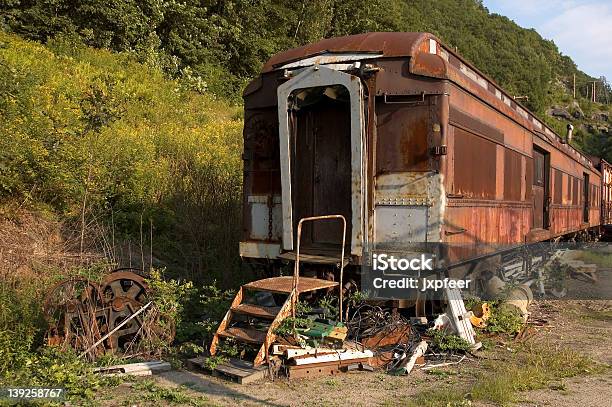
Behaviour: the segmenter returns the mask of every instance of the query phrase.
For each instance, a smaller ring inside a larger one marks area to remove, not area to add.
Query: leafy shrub
[[[516,312],[508,308],[501,306],[501,303],[495,301],[489,303],[491,307],[491,316],[487,321],[487,325],[484,329],[488,332],[498,334],[502,334],[513,335],[518,333],[524,327],[524,322],[521,316]]]
[[[210,281],[216,276],[224,286],[232,286],[240,270],[237,243],[240,232],[240,215],[242,123],[236,108],[210,95],[196,92],[181,82],[167,79],[159,69],[138,63],[133,54],[90,49],[69,36],[50,42],[48,47],[0,31],[0,202],[17,201],[30,207],[45,206],[62,218],[86,225],[93,221],[111,224],[119,239],[139,239],[143,221],[154,231],[153,248],[157,257],[191,280]]]
[[[466,352],[472,350],[472,345],[460,337],[454,334],[448,333],[442,330],[434,329],[427,330],[427,333],[431,339],[430,345],[433,350],[444,352]]]

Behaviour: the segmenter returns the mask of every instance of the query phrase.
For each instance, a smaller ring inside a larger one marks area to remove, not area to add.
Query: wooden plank
[[[464,318],[467,313],[460,291],[456,289],[445,288],[445,292],[450,310],[450,316],[454,326],[457,331],[458,335],[472,345],[476,345],[475,338],[475,332],[468,318]]]
[[[219,364],[212,373],[217,376],[225,376],[241,384],[246,384],[266,378],[267,368],[263,367],[256,367],[253,363],[246,361],[235,359],[230,359],[227,363]]]
[[[366,361],[374,356],[372,351],[366,350],[362,352],[358,351],[338,351],[321,354],[297,356],[293,358],[290,362],[295,365],[303,365],[323,363],[328,362],[361,360],[362,359]]]
[[[113,376],[131,375],[134,376],[148,376],[170,370],[172,369],[170,363],[163,361],[151,361],[149,362],[135,363],[95,368],[94,372],[106,375]]]

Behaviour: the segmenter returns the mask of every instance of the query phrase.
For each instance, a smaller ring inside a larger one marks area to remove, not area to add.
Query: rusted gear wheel
[[[43,305],[43,311],[45,319],[51,324],[54,325],[61,321],[63,312],[73,313],[77,311],[79,304],[87,304],[96,305],[101,304],[102,300],[98,286],[89,280],[82,278],[73,278],[58,283],[50,289],[45,298]]]
[[[100,291],[108,312],[107,321],[104,331],[109,333],[130,317],[145,304],[148,292],[148,286],[143,277],[128,271],[118,271],[107,275],[100,285]],[[142,324],[142,320],[139,316],[132,319],[124,325],[107,339],[107,347],[114,351],[131,341],[138,332]]]
[[[79,349],[100,337],[98,329],[99,317],[96,312],[102,303],[99,287],[91,281],[81,278],[73,278],[59,283],[50,289],[45,298],[43,305],[43,314],[50,327],[46,339],[48,344],[57,346],[64,345]],[[89,339],[85,342],[83,338]]]

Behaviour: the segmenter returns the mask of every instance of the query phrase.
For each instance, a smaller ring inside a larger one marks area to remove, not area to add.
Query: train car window
[[[495,199],[496,189],[496,146],[493,142],[456,127],[453,129],[454,135],[454,174],[453,193],[460,194],[466,197],[490,199]],[[515,181],[520,183],[520,179]]]
[[[533,154],[534,171],[533,174],[533,185],[544,187],[545,178],[544,169],[544,155],[540,152],[534,149]]]
[[[377,134],[376,161],[377,173],[384,173],[410,171],[427,171],[430,167],[428,145],[428,134],[431,122],[430,115],[430,109],[428,105],[413,105],[376,103],[377,115]]]
[[[575,177],[571,177],[573,178],[572,197],[572,204],[575,205],[579,205],[579,179]]]
[[[521,166],[521,155],[518,153],[509,149],[506,149],[504,155],[504,199],[512,201],[521,201],[521,185],[522,181]]]
[[[556,204],[562,204],[562,196],[563,189],[562,184],[563,176],[562,172],[556,169],[554,171],[554,183],[553,187],[554,191],[554,197],[553,202]]]
[[[572,200],[572,192],[573,178],[571,175],[567,175],[567,183],[566,194],[564,198],[564,200],[567,204],[571,204]]]

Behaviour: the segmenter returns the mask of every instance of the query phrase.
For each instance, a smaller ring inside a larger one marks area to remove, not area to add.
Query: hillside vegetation
[[[302,2],[283,0],[219,0],[196,1],[120,0],[112,1],[31,0],[0,4],[0,27],[21,37],[2,33],[0,52],[0,113],[1,149],[0,199],[36,208],[70,221],[84,246],[84,229],[94,221],[141,247],[141,256],[153,234],[153,255],[160,263],[208,278],[220,278],[231,285],[230,270],[236,270],[239,226],[240,165],[240,91],[246,82],[257,74],[265,60],[278,51],[328,37],[372,31],[428,31],[434,33],[513,94],[529,98],[523,102],[562,134],[568,119],[576,124],[575,146],[612,161],[612,143],[608,137],[610,107],[585,100],[588,75],[578,70],[572,59],[559,53],[554,43],[544,39],[535,31],[521,28],[506,17],[492,14],[477,0],[371,0],[317,0]],[[578,86],[577,101],[573,101],[568,87],[575,74]],[[548,115],[552,106],[568,113],[565,118]]]
[[[0,32],[0,186],[0,198],[8,209],[18,207],[33,208],[68,223],[68,231],[83,236],[78,249],[82,251],[95,242],[87,241],[93,229],[104,231],[108,240],[111,235],[134,241],[148,247],[152,234],[154,254],[163,253],[163,265],[174,266],[187,275],[209,269],[208,262],[226,267],[237,262],[236,236],[240,227],[239,202],[241,179],[241,122],[239,110],[209,95],[192,92],[188,79],[168,80],[158,69],[136,62],[132,55],[85,47],[72,39],[56,38],[43,45]],[[121,257],[115,247],[104,247],[110,257]],[[141,252],[136,251],[132,257],[142,259]]]
[[[545,115],[548,108],[563,102],[563,107],[570,108],[569,93],[575,75],[580,106],[587,103],[587,89],[593,78],[578,69],[570,57],[561,54],[553,42],[542,38],[535,30],[522,28],[506,17],[490,13],[479,0],[374,0],[366,2],[355,0],[316,0],[300,2],[285,0],[216,0],[198,1],[118,0],[110,3],[98,0],[79,1],[63,0],[48,1],[34,0],[3,3],[0,7],[0,25],[21,35],[44,43],[62,33],[77,37],[86,45],[129,53],[142,62],[160,69],[169,77],[189,79],[196,90],[211,93],[236,102],[240,102],[240,92],[246,82],[258,73],[263,63],[275,52],[324,38],[373,31],[426,31],[434,33],[514,95],[523,97],[522,101],[558,131],[564,132],[565,125]],[[609,142],[600,140],[600,134],[608,135],[609,125],[603,122],[589,127],[591,120],[599,121],[599,107],[577,127],[577,145],[595,155],[603,145],[607,159],[612,159]],[[605,90],[600,85],[598,102],[612,101],[609,85]]]
[[[609,119],[611,106],[586,101],[586,84],[591,78],[535,31],[521,28],[505,17],[491,14],[476,0],[315,0],[298,2],[286,0],[14,0],[0,2],[0,385],[55,385],[67,388],[69,399],[91,398],[102,383],[76,355],[62,354],[41,345],[46,328],[41,306],[46,290],[60,279],[73,275],[97,276],[115,265],[164,268],[169,275],[196,282],[176,329],[178,343],[191,343],[198,354],[228,307],[232,294],[218,289],[236,287],[248,276],[241,270],[238,246],[241,227],[242,118],[240,93],[246,82],[258,73],[263,63],[275,52],[328,37],[375,31],[428,31],[435,34],[516,96],[527,96],[526,105],[561,133],[569,119],[576,124],[576,145],[612,162]],[[572,98],[568,87],[575,74],[578,85],[577,101]],[[165,291],[178,295],[177,285],[170,283]]]

